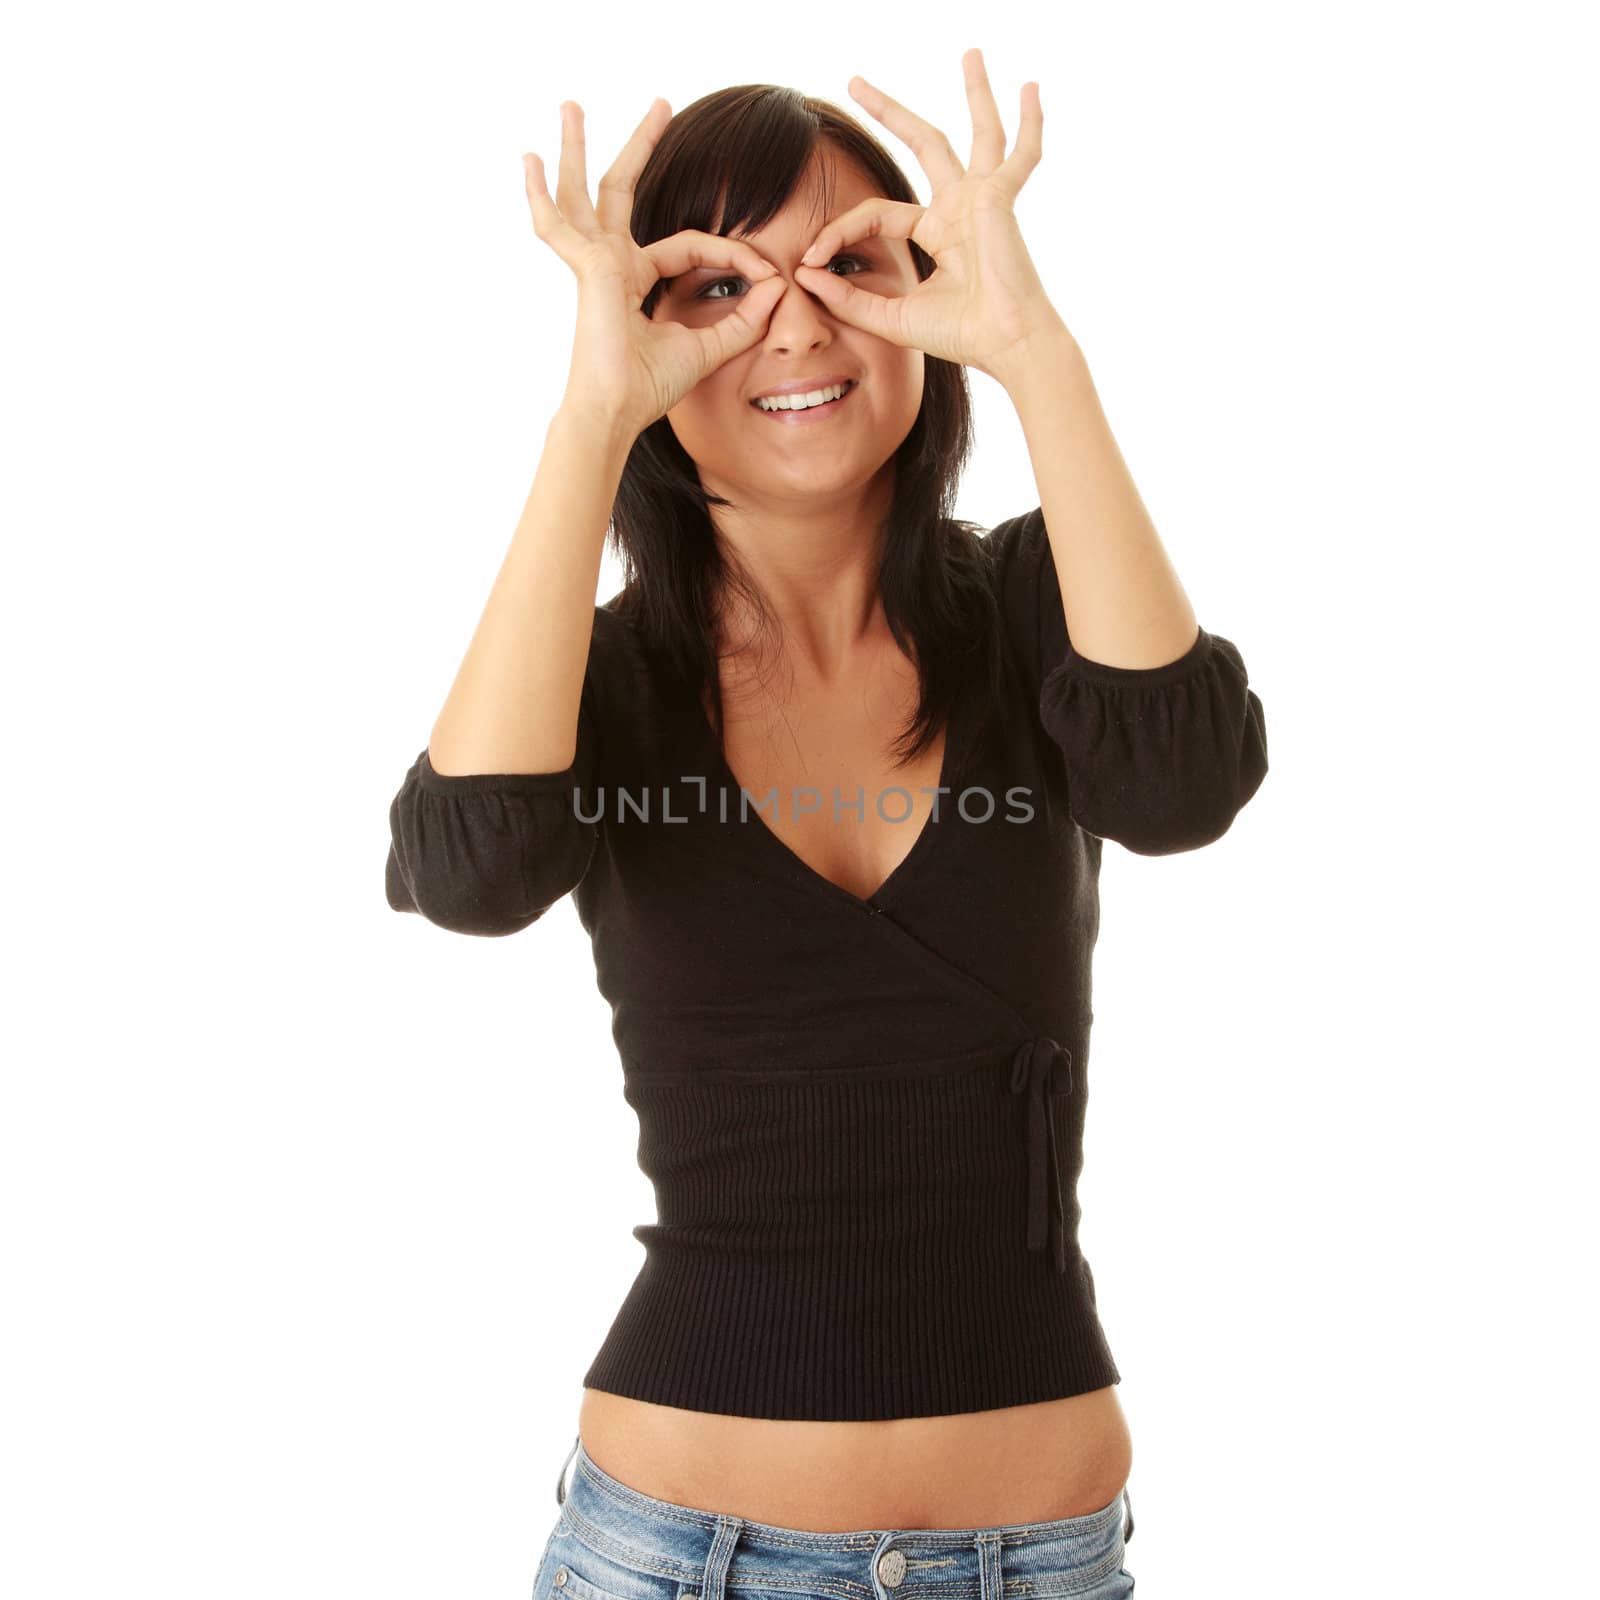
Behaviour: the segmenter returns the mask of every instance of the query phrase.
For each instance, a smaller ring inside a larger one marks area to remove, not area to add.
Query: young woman
[[[1040,286],[1012,210],[1042,147],[1038,85],[1027,85],[1011,155],[979,56],[963,58],[975,137],[965,169],[938,130],[858,78],[854,96],[917,153],[933,188],[926,208],[873,134],[832,104],[764,84],[710,94],[675,117],[657,100],[589,200],[580,110],[568,103],[555,201],[536,157],[525,158],[534,229],[578,276],[577,332],[567,387],[514,540],[446,704],[392,806],[388,900],[457,932],[501,936],[526,927],[569,891],[592,942],[660,1219],[635,1229],[647,1258],[590,1369],[535,1600],[708,1600],[758,1588],[879,1600],[906,1582],[953,1600],[1040,1591],[1127,1595],[1131,1444],[1077,1229],[1099,863],[1105,838],[1148,855],[1196,848],[1222,835],[1267,771],[1264,717],[1235,646],[1200,628],[1111,437],[1079,346]],[[966,366],[1003,384],[1024,425],[1040,505],[981,536],[949,515],[971,436]],[[627,578],[618,596],[594,605],[603,542],[613,523]]]

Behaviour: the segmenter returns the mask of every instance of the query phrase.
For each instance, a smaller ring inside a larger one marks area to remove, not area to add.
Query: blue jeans
[[[1072,1597],[1076,1600],[1121,1600],[1134,1594],[1135,1580],[1122,1564],[1134,1521],[1126,1488],[1101,1510],[1072,1518],[967,1529],[896,1529],[825,1532],[792,1529],[678,1505],[647,1496],[604,1473],[583,1450],[580,1435],[564,1462],[555,1487],[560,1514],[540,1559],[531,1600],[758,1600],[819,1600],[895,1600],[903,1583],[922,1600],[1004,1600],[1007,1595]],[[577,1458],[568,1487],[566,1468]]]

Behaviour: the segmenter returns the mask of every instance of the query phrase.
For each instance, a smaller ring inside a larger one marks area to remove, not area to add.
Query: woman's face
[[[676,437],[699,469],[702,485],[733,500],[783,501],[866,485],[891,457],[913,427],[923,401],[924,357],[922,350],[899,346],[845,324],[794,279],[794,269],[824,224],[817,162],[784,209],[757,233],[742,236],[788,280],[760,338],[711,373],[666,414]],[[653,316],[701,329],[728,314],[750,285],[724,268],[694,268],[664,287]],[[845,246],[823,269],[856,280],[873,295],[896,296],[910,292],[918,282],[906,241],[870,238]],[[766,414],[752,404],[754,397],[793,380],[824,379],[839,374],[855,380],[852,391],[826,414],[791,420]],[[856,168],[823,151],[818,158],[834,167],[833,216],[876,194]]]

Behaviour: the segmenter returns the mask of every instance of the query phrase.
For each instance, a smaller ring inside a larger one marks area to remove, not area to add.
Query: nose
[[[830,338],[836,320],[821,299],[794,281],[791,276],[770,313],[767,328],[767,343],[772,349],[813,348]]]

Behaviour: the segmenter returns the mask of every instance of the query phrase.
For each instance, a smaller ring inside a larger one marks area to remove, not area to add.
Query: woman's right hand
[[[575,102],[562,103],[562,149],[556,202],[547,192],[541,158],[525,153],[526,188],[537,236],[561,257],[578,277],[578,317],[566,398],[571,404],[629,428],[631,438],[676,406],[702,379],[760,338],[783,288],[783,276],[746,243],[696,230],[684,230],[641,248],[631,236],[630,222],[635,182],[672,114],[666,102],[657,98],[600,183],[598,214],[587,190],[582,112]],[[700,329],[642,315],[641,304],[658,278],[675,276],[698,266],[724,267],[753,285],[726,314]]]

